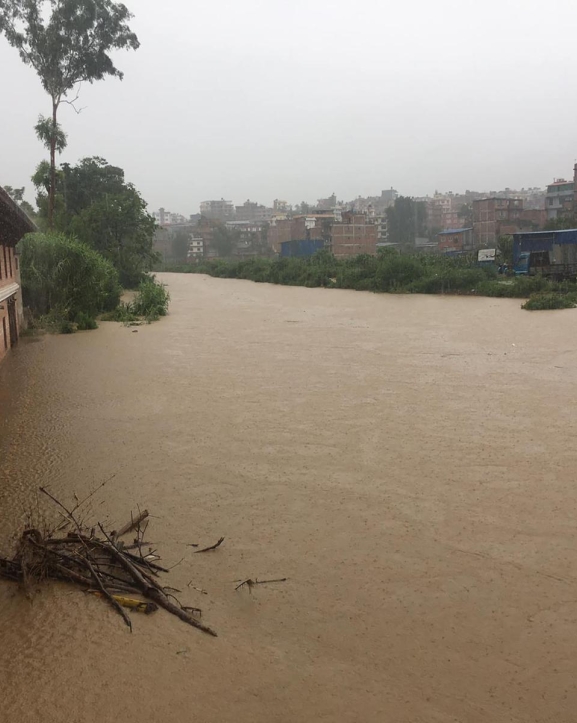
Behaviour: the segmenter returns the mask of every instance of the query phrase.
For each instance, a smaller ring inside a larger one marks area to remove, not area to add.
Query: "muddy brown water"
[[[108,485],[93,498],[92,516],[119,525],[138,504],[155,514],[149,531],[168,565],[179,563],[169,577],[189,604],[200,606],[220,637],[208,638],[161,611],[150,617],[135,615],[133,635],[103,602],[64,587],[47,587],[29,603],[10,584],[0,582],[0,720],[10,721],[259,723],[305,721],[460,723],[574,721],[577,708],[577,482],[576,477],[577,311],[526,313],[515,300],[376,295],[344,291],[280,287],[189,275],[166,275],[173,301],[168,318],[137,330],[106,322],[97,331],[25,341],[0,368],[0,540],[4,547],[29,514],[38,515],[35,489],[42,483],[63,498],[81,496],[109,477]],[[288,582],[234,593],[234,579],[286,577]],[[194,555],[187,543],[212,543],[223,534],[226,543],[214,554]],[[186,588],[189,581],[209,595]]]

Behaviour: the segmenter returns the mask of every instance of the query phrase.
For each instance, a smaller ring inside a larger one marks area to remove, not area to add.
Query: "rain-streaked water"
[[[577,311],[527,313],[513,300],[376,295],[343,291],[279,287],[190,275],[166,275],[172,297],[170,316],[137,330],[106,322],[97,331],[23,341],[0,368],[0,542],[3,550],[29,517],[37,524],[57,511],[38,507],[36,490],[41,483],[68,501],[110,480],[92,499],[91,519],[123,523],[137,504],[153,513],[149,534],[173,569],[169,578],[187,603],[200,606],[220,637],[211,639],[161,611],[151,616],[134,615],[133,635],[103,602],[63,586],[44,588],[30,603],[10,584],[0,582],[0,720],[51,723],[155,722],[244,723],[325,721],[417,723],[574,722],[577,708],[575,633],[577,626],[577,447]],[[289,577],[287,583],[234,592],[235,579]],[[195,556],[189,543],[211,544],[223,534],[227,540],[216,553]]]

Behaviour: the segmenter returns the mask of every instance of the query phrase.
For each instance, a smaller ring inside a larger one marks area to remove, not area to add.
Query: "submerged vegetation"
[[[570,308],[577,297],[577,286],[572,282],[554,282],[542,277],[505,277],[498,275],[495,266],[479,266],[472,256],[450,257],[436,254],[402,253],[389,249],[378,252],[377,256],[361,255],[344,259],[337,259],[327,251],[321,251],[310,257],[273,259],[255,258],[239,261],[209,260],[194,264],[164,267],[166,271],[204,273],[216,277],[246,279],[254,281],[296,286],[336,288],[378,292],[401,293],[454,294],[536,299],[522,307],[527,309]]]
[[[131,302],[122,302],[114,309],[101,317],[103,321],[118,321],[126,324],[137,323],[143,320],[148,322],[155,321],[167,314],[170,297],[164,285],[156,281],[155,277],[149,277],[141,282],[135,297]]]
[[[21,243],[21,268],[23,300],[32,317],[34,327],[62,333],[72,333],[77,330],[88,330],[97,328],[96,317],[121,321],[130,321],[144,318],[149,322],[167,314],[169,295],[165,287],[149,275],[141,281],[135,299],[129,303],[120,303],[122,289],[119,282],[119,274],[112,262],[84,243],[72,237],[57,233],[36,233],[27,235]]]

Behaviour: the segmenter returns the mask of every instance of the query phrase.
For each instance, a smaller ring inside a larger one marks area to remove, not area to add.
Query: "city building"
[[[266,256],[271,255],[272,250],[268,243],[268,223],[264,221],[237,221],[227,222],[227,228],[235,230],[237,235],[236,250],[235,256],[239,258],[245,258],[257,256]]]
[[[204,256],[204,240],[200,237],[194,237],[190,238],[187,259],[189,261],[196,261],[200,259]]]
[[[331,249],[335,257],[340,258],[361,254],[375,255],[377,251],[378,227],[371,218],[364,214],[355,214],[346,211],[342,216],[342,222],[332,223],[331,240]]]
[[[153,211],[152,214],[157,224],[162,227],[168,225],[180,224],[185,223],[188,221],[182,214],[173,213],[164,209],[165,208],[161,208],[157,211]]]
[[[523,203],[522,199],[493,197],[475,200],[473,202],[473,231],[475,247],[495,247],[500,235],[513,233],[518,230],[523,210]]]
[[[235,216],[235,210],[232,201],[222,200],[213,200],[200,202],[200,214],[208,219],[224,221],[233,220]]]
[[[467,228],[456,228],[443,231],[437,234],[438,244],[438,250],[443,253],[459,253],[473,250],[474,246],[473,227]]]
[[[384,247],[389,245],[388,218],[386,214],[380,216],[375,216],[371,219],[377,229],[377,247]]]
[[[16,245],[25,234],[35,230],[35,225],[0,186],[0,363],[5,356],[9,349],[16,344],[23,321],[23,312],[20,279],[19,262],[15,249]]]
[[[334,220],[334,213],[297,215],[293,218],[281,219],[273,219],[268,230],[268,242],[275,253],[281,254],[281,244],[290,241],[318,240],[323,241],[325,246],[330,246],[331,225]]]
[[[265,222],[270,221],[277,212],[274,208],[269,208],[261,204],[248,200],[241,206],[236,206],[235,211],[235,220],[240,221],[257,222],[255,221]]]
[[[393,205],[395,200],[398,196],[398,192],[391,187],[389,190],[382,190],[380,198],[382,203],[387,207]]]
[[[553,220],[561,217],[573,211],[575,200],[575,183],[567,181],[564,179],[557,179],[551,184],[547,186],[545,209],[547,213],[547,220]]]

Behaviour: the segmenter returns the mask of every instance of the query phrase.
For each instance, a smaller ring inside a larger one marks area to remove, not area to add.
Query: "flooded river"
[[[515,300],[376,295],[345,291],[279,287],[190,275],[165,275],[172,297],[170,317],[136,330],[106,322],[96,331],[24,341],[0,368],[0,540],[4,548],[29,515],[38,520],[36,489],[41,483],[66,500],[85,495],[106,479],[110,482],[93,497],[92,518],[120,525],[139,504],[155,515],[149,530],[171,570],[170,578],[188,604],[200,606],[220,637],[210,639],[162,611],[150,616],[133,615],[133,635],[103,602],[63,586],[46,588],[29,603],[8,583],[0,583],[0,720],[33,723],[182,723],[297,723],[313,721],[356,723],[573,723],[577,709],[575,636],[577,631],[577,340],[577,311],[526,313]],[[288,582],[235,592],[235,579],[288,577]],[[223,535],[227,540],[215,554],[194,555],[189,543],[211,544]]]

